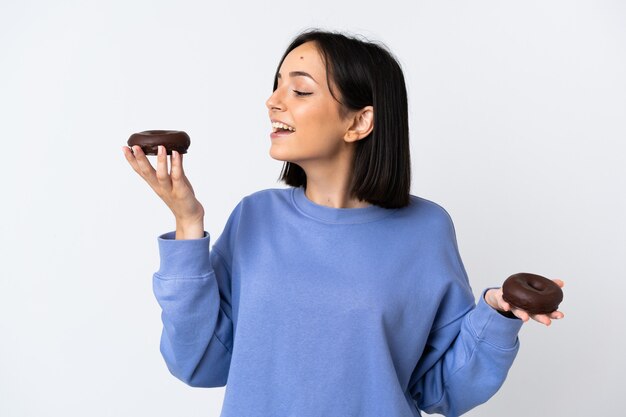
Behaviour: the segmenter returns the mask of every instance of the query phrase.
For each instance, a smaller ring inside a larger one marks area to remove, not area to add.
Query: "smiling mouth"
[[[289,125],[285,124],[281,122],[272,122],[272,132],[274,133],[283,131],[288,132],[293,132],[297,129]]]
[[[279,129],[279,130],[271,132],[270,136],[273,137],[279,137],[291,135],[291,134],[295,132],[288,130]]]

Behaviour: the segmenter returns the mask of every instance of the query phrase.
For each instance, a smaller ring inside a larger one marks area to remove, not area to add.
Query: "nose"
[[[284,110],[282,100],[279,93],[280,89],[277,88],[266,101],[266,106],[270,111],[273,110]]]

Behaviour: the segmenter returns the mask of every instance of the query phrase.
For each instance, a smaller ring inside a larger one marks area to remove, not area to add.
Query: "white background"
[[[461,253],[476,295],[486,286],[498,285],[511,273],[526,271],[566,280],[563,320],[547,328],[537,323],[526,324],[520,333],[521,350],[502,389],[487,403],[467,414],[474,417],[569,416],[624,416],[624,309],[626,237],[626,4],[620,1],[358,1],[171,2],[159,1],[1,1],[0,6],[0,108],[2,197],[0,235],[0,416],[218,416],[225,388],[190,388],[170,375],[159,353],[160,310],[152,292],[152,274],[158,267],[157,236],[175,226],[169,210],[127,164],[120,149],[131,133],[149,129],[187,130],[193,141],[185,160],[186,170],[207,213],[205,225],[214,242],[239,199],[257,190],[286,186],[276,181],[283,163],[269,158],[270,128],[265,101],[271,93],[272,78],[282,52],[297,32],[312,26],[361,34],[389,45],[405,71],[409,97],[413,178],[412,193],[439,203],[449,211],[455,223]]]

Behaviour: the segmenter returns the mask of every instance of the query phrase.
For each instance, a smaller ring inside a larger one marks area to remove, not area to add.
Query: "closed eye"
[[[295,95],[302,96],[307,96],[313,94],[310,92],[303,92],[295,90],[291,90],[293,91],[297,94]]]

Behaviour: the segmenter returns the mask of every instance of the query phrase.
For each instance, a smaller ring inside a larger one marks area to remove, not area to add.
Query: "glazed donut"
[[[531,314],[547,314],[557,310],[563,298],[563,293],[561,289],[554,281],[539,275],[528,273],[517,273],[507,278],[502,287],[503,293],[502,298],[512,306],[526,311]]]
[[[148,130],[132,134],[128,140],[127,144],[132,150],[132,146],[139,145],[146,155],[157,155],[158,145],[164,145],[168,156],[171,155],[173,149],[174,150],[181,154],[187,153],[187,150],[190,145],[190,137],[186,132],[173,130]]]

